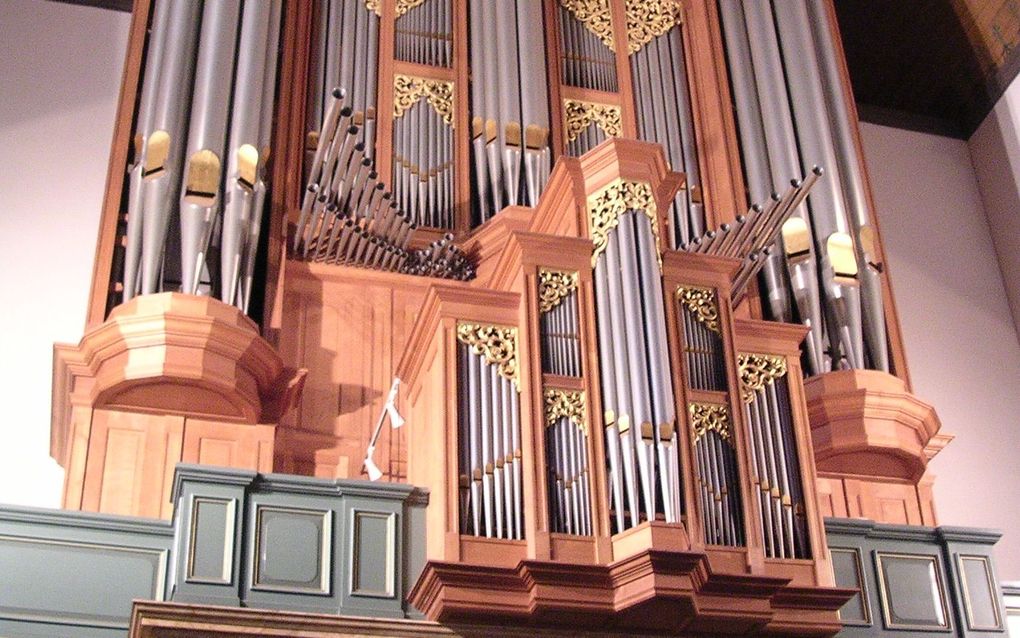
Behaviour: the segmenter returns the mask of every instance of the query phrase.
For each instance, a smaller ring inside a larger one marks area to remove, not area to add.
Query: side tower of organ
[[[834,576],[822,517],[865,518],[888,524],[935,525],[927,462],[947,441],[933,409],[911,392],[832,9],[828,1],[581,0],[269,0],[136,0],[86,332],[80,344],[56,348],[52,452],[66,469],[65,508],[170,518],[176,462],[334,479],[363,478],[367,453],[387,481],[428,489],[423,566],[408,599],[429,620],[660,632],[830,635],[840,628],[837,610],[864,597],[857,584]],[[378,415],[394,407],[407,419],[403,428],[377,430]],[[387,394],[399,377],[399,399]]]

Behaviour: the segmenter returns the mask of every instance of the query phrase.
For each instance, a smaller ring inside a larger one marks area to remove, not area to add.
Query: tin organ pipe
[[[888,372],[889,366],[879,261],[877,248],[868,236],[873,233],[865,188],[860,169],[860,160],[850,127],[851,119],[846,106],[846,97],[839,67],[835,55],[835,47],[824,6],[807,3],[814,44],[820,64],[833,136],[837,149],[836,160],[840,169],[843,190],[855,239],[858,260],[862,268],[860,275],[864,329],[867,338],[866,343],[871,366]]]
[[[512,381],[502,376],[495,365],[487,362],[484,355],[475,353],[468,345],[462,343],[458,345],[461,370],[462,413],[460,419],[461,498],[463,499],[461,528],[463,533],[494,538],[523,539],[522,474],[519,461],[520,439],[517,390]]]
[[[272,2],[270,6],[270,21],[265,52],[266,59],[263,68],[262,94],[260,104],[261,108],[258,139],[260,152],[265,154],[270,147],[272,132],[276,91],[276,71],[279,54],[279,38],[282,15],[282,2]],[[267,196],[266,172],[266,157],[260,156],[256,175],[254,212],[248,227],[247,240],[244,244],[242,272],[240,308],[247,313],[250,305],[256,260],[263,220],[263,213]]]
[[[591,512],[588,503],[588,480],[587,449],[588,439],[584,429],[567,417],[561,417],[546,428],[547,454],[549,484],[551,488],[550,507],[551,531],[577,535],[591,535]]]
[[[776,3],[774,10],[779,31],[781,51],[788,67],[796,61],[801,67],[800,73],[786,73],[801,154],[822,162],[831,168],[811,195],[812,227],[816,244],[821,255],[821,269],[830,308],[838,302],[836,298],[849,294],[841,289],[857,283],[842,283],[843,278],[837,280],[828,251],[828,242],[833,233],[846,233],[849,229],[840,183],[839,172],[816,54],[811,38],[811,31],[806,7],[800,2]],[[833,333],[849,335],[847,339],[842,339],[844,355],[851,368],[863,367],[863,339],[861,335],[861,317],[858,311],[834,317],[835,322],[827,322],[831,352],[835,352]]]
[[[176,209],[176,190],[182,175],[186,130],[187,106],[190,102],[199,16],[201,3],[173,3],[170,5],[160,73],[152,78],[157,87],[151,124],[152,130],[148,135],[146,166],[142,187],[142,203],[141,294],[149,294],[159,291],[164,251],[171,218]],[[163,148],[162,162],[157,159],[157,145]]]
[[[665,339],[664,316],[661,303],[661,283],[649,221],[644,214],[629,211],[621,215],[617,228],[610,232],[605,251],[598,257],[595,270],[600,363],[602,370],[603,405],[606,411],[608,460],[618,532],[656,517],[657,503],[663,503],[663,515],[669,523],[679,521],[679,477],[671,469],[676,450],[671,431],[675,416],[672,411],[673,400],[665,351],[661,346]],[[625,505],[629,514],[626,518],[621,510]]]
[[[160,2],[155,5],[138,113],[135,137],[135,162],[129,171],[128,219],[126,240],[123,300],[127,301],[136,295],[141,271],[139,266],[142,250],[143,209],[143,178],[150,150],[150,138],[154,130],[151,125],[156,105],[158,77],[161,70],[170,14],[169,3]]]

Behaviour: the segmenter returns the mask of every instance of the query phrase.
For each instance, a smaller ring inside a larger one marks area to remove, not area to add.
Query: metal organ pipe
[[[152,78],[158,87],[147,148],[146,167],[143,183],[141,294],[149,294],[159,291],[164,249],[170,220],[176,208],[175,201],[176,192],[182,172],[187,120],[187,106],[190,99],[199,19],[200,3],[170,3],[161,72]]]
[[[137,137],[143,145],[141,156],[129,175],[127,243],[124,276],[124,298],[177,288],[192,295],[209,291],[245,310],[249,304],[266,189],[264,167],[270,141],[276,79],[281,3],[228,0],[217,3],[156,1],[137,118]],[[222,249],[219,268],[207,263],[206,255],[210,245]]]
[[[862,291],[863,321],[870,366],[888,372],[889,364],[879,261],[865,188],[860,169],[860,160],[850,127],[852,121],[848,112],[841,70],[835,57],[835,47],[825,7],[819,3],[807,3],[808,20],[820,66],[832,135],[837,148],[836,161],[840,169],[840,177],[852,227],[856,236],[857,257],[862,269],[859,274]]]

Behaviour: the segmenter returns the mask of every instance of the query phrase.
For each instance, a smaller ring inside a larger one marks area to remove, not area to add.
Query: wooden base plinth
[[[937,435],[941,424],[933,407],[908,392],[903,381],[887,373],[869,370],[845,370],[820,375],[807,379],[804,384],[818,472],[847,475],[918,481],[924,473],[929,459],[948,442],[949,437]]]
[[[140,296],[114,309],[105,322],[88,331],[77,346],[55,346],[51,454],[66,470],[63,507],[115,514],[168,518],[172,510],[169,500],[174,464],[184,461],[271,472],[277,424],[281,415],[292,407],[301,392],[305,371],[285,368],[278,354],[259,334],[257,325],[237,309],[210,298],[173,293]]]
[[[883,372],[866,370],[847,370],[824,374],[806,380],[804,384],[812,433],[815,460],[818,472],[817,491],[820,512],[825,516],[866,518],[885,523],[919,525],[936,525],[931,488],[932,478],[926,471],[928,463],[953,437],[939,432],[940,421],[933,407],[909,393],[901,379]]]
[[[664,551],[648,549],[608,565],[586,565],[547,561],[526,560],[511,568],[430,560],[407,599],[430,619],[442,623],[512,623],[540,627],[579,630],[609,629],[655,633],[728,634],[830,636],[841,628],[835,611],[855,593],[850,590],[821,587],[789,587],[789,579],[758,575],[713,573],[707,554],[696,551]]]

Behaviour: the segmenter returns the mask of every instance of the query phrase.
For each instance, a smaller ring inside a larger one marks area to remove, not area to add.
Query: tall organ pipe
[[[158,292],[164,251],[171,217],[176,208],[174,204],[181,175],[184,156],[188,105],[190,98],[195,58],[195,47],[201,2],[175,2],[170,4],[162,68],[159,78],[151,127],[149,150],[153,148],[154,136],[162,136],[166,146],[163,161],[147,166],[148,177],[143,182],[142,277],[141,293],[146,294]]]
[[[799,174],[796,141],[790,109],[785,91],[782,65],[774,23],[768,3],[751,0],[742,0],[746,26],[749,37],[749,45],[761,109],[766,145],[769,152],[773,183],[781,183],[791,175]],[[813,280],[812,285],[806,285],[807,294],[796,295],[801,321],[813,327],[809,337],[809,362],[814,373],[825,372],[823,344],[821,300],[812,292],[818,289],[817,282]],[[803,219],[810,231],[811,221],[805,205],[798,208],[794,214]],[[815,270],[804,268],[801,277],[812,280],[816,279]]]
[[[181,270],[182,292],[196,295],[207,245],[221,200],[221,183],[231,92],[231,77],[235,55],[234,51],[240,8],[240,0],[204,3],[201,33],[199,41],[186,158],[186,171],[180,192]]]
[[[778,2],[774,7],[783,57],[789,69],[799,64],[799,72],[787,73],[786,77],[797,125],[797,134],[802,157],[806,157],[805,175],[811,164],[820,163],[831,168],[820,178],[819,183],[809,196],[815,240],[821,254],[821,266],[829,307],[835,303],[834,296],[843,294],[833,288],[856,284],[840,283],[836,280],[828,250],[829,238],[835,233],[848,233],[848,226],[833,143],[822,84],[818,71],[818,61],[812,41],[807,8],[800,2]],[[847,330],[849,338],[841,339],[846,357],[852,368],[863,367],[863,345],[859,312],[843,318],[847,325],[829,325],[830,347],[835,333],[842,335]]]
[[[665,321],[661,297],[661,278],[656,259],[656,246],[647,217],[642,212],[628,211],[620,215],[616,228],[608,234],[605,250],[598,256],[595,267],[596,307],[603,404],[606,414],[607,459],[616,529],[620,531],[654,518],[660,502],[667,522],[680,521],[679,477],[674,469],[676,449],[673,433],[674,413],[668,361],[665,357]]]
[[[143,208],[142,198],[144,174],[147,166],[150,150],[150,137],[154,131],[151,124],[156,106],[158,79],[161,70],[170,13],[168,2],[158,2],[155,6],[137,119],[135,139],[135,150],[138,155],[130,172],[129,184],[127,236],[126,241],[123,300],[127,301],[134,297],[138,288],[140,273],[139,263],[142,250]]]
[[[261,105],[265,80],[266,48],[270,25],[271,13],[258,3],[246,2],[244,8],[238,52],[234,106],[231,121],[227,176],[227,189],[220,251],[223,280],[221,299],[226,303],[237,304],[238,280],[241,272],[242,246],[247,236],[248,226],[252,221],[258,165],[260,161],[259,132],[262,118]]]
[[[862,269],[860,273],[864,328],[867,338],[868,352],[872,366],[880,370],[889,371],[889,366],[882,286],[877,266],[879,257],[875,252],[877,246],[869,245],[866,235],[872,233],[867,197],[860,168],[860,157],[850,129],[852,120],[849,114],[841,70],[836,59],[834,44],[824,3],[808,2],[809,21],[822,74],[833,137],[837,148],[836,158],[851,223],[855,231],[857,256]]]

